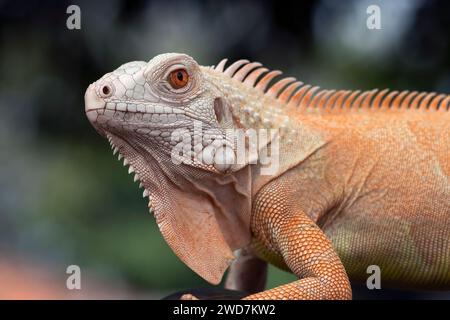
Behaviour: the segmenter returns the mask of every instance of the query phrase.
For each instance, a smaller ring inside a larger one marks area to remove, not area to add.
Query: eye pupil
[[[177,89],[178,89],[182,88],[186,86],[189,80],[189,75],[185,69],[178,69],[171,72],[168,78],[168,81],[172,87],[172,88]]]

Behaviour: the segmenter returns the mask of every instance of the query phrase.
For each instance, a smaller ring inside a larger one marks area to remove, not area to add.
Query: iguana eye
[[[168,81],[170,84],[174,89],[178,89],[183,88],[187,84],[189,80],[189,76],[186,70],[184,69],[178,69],[173,71],[169,73]]]

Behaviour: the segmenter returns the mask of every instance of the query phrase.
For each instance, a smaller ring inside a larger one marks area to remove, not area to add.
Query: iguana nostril
[[[104,86],[102,89],[103,94],[108,95],[110,92],[110,88],[108,86]]]
[[[104,84],[100,89],[100,94],[103,98],[107,98],[111,96],[113,93],[113,89],[111,85],[107,84]]]

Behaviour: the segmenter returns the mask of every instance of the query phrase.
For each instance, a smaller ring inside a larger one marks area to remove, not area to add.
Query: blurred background
[[[263,1],[69,1],[0,1],[0,298],[160,298],[174,291],[195,287],[208,287],[207,283],[182,264],[165,243],[136,184],[112,154],[108,145],[94,130],[85,118],[83,95],[88,85],[125,62],[136,60],[148,60],[159,53],[182,52],[191,55],[202,65],[213,65],[226,56],[231,60],[243,58],[261,62],[273,69],[278,69],[303,81],[327,88],[365,89],[385,88],[450,92],[450,2],[434,0],[339,1],[331,0],[297,2],[293,4]],[[417,293],[387,290],[371,291],[355,284],[355,298],[448,298],[449,294]],[[66,287],[66,267],[77,264],[81,269],[81,290],[68,291]],[[66,26],[67,6],[77,4],[81,10],[81,30],[69,30]],[[381,10],[381,30],[369,30],[366,25],[368,5],[377,4]],[[294,276],[271,267],[268,287],[294,280]]]

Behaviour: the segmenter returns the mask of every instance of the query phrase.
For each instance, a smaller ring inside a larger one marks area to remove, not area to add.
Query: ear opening
[[[232,113],[228,104],[226,104],[222,98],[219,97],[214,99],[214,110],[216,118],[219,124],[224,127],[228,127],[233,124],[232,123]]]

